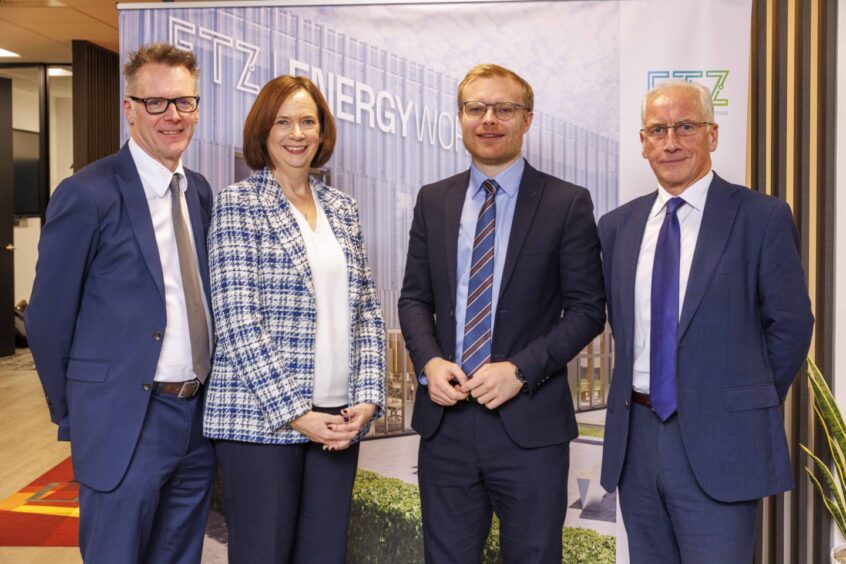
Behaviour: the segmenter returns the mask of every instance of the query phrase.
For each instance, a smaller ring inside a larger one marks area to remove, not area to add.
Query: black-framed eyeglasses
[[[649,138],[655,140],[662,140],[667,137],[669,130],[674,130],[677,137],[689,137],[695,135],[701,127],[717,125],[711,122],[704,121],[702,122],[681,122],[674,125],[660,124],[652,125],[639,130]]]
[[[462,111],[468,118],[475,119],[482,119],[486,114],[488,108],[493,108],[495,117],[503,122],[512,119],[518,110],[528,110],[525,106],[509,102],[500,102],[491,104],[478,101],[467,101],[462,103]]]
[[[200,96],[186,96],[174,98],[165,98],[155,97],[143,98],[127,95],[126,97],[131,100],[143,104],[147,112],[152,115],[164,114],[172,103],[179,113],[194,113],[198,108]]]

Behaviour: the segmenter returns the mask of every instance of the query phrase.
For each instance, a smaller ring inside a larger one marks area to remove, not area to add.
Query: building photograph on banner
[[[289,74],[309,77],[325,96],[339,129],[333,158],[315,173],[329,185],[353,196],[359,204],[363,232],[389,335],[389,386],[399,404],[374,428],[377,435],[409,432],[416,380],[400,334],[397,307],[416,193],[423,185],[468,169],[470,158],[465,150],[457,117],[456,88],[467,71],[478,63],[495,63],[514,70],[531,84],[535,93],[534,120],[525,138],[524,153],[529,163],[540,170],[589,189],[597,218],[617,205],[619,106],[619,5],[615,2],[502,2],[494,3],[273,7],[266,4],[209,5],[199,8],[170,5],[128,4],[120,6],[121,57],[146,42],[167,41],[196,53],[200,66],[201,118],[192,143],[184,154],[185,165],[204,172],[215,192],[251,174],[242,154],[243,122],[261,87],[275,76]],[[610,373],[610,340],[605,335],[571,372],[571,387],[581,410],[604,407]]]
[[[529,166],[589,190],[596,220],[630,200],[656,190],[657,184],[640,142],[642,96],[667,79],[697,82],[709,91],[719,129],[719,145],[713,156],[715,170],[729,182],[745,183],[751,0],[694,1],[638,0],[634,1],[421,3],[278,6],[265,2],[120,4],[120,59],[143,44],[164,41],[195,53],[200,67],[200,119],[191,145],[184,153],[185,166],[203,173],[216,192],[251,175],[243,147],[244,122],[262,87],[278,75],[307,76],[323,94],[338,127],[334,156],[311,175],[357,200],[364,239],[388,335],[385,414],[369,432],[376,437],[409,435],[421,368],[414,366],[403,341],[397,303],[402,288],[415,203],[420,187],[468,170],[471,160],[461,135],[456,89],[468,70],[483,62],[510,68],[533,86],[533,119],[521,149]],[[568,383],[582,436],[572,443],[566,523],[616,537],[625,546],[615,495],[601,490],[599,479],[605,413],[612,376],[614,345],[608,327],[567,364]],[[129,136],[123,123],[122,140]],[[624,550],[617,562],[627,561]]]

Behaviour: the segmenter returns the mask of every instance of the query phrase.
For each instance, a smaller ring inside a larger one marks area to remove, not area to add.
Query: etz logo
[[[715,108],[720,107],[728,107],[729,103],[728,99],[719,96],[724,88],[726,80],[729,74],[729,70],[681,70],[669,71],[665,70],[663,71],[648,71],[647,76],[647,89],[652,89],[659,81],[670,79],[679,79],[698,82],[710,88],[713,105]]]

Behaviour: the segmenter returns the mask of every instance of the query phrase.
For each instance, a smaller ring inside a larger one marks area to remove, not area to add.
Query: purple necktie
[[[478,217],[469,277],[464,336],[464,348],[462,358],[462,368],[469,378],[483,365],[490,361],[492,332],[492,295],[494,264],[494,249],[496,214],[495,198],[498,186],[494,180],[485,180],[482,186],[486,193],[486,198]]]
[[[679,313],[680,243],[680,228],[676,212],[686,202],[677,196],[667,201],[665,218],[659,232],[655,253],[652,277],[651,298],[650,380],[650,398],[653,409],[661,420],[665,421],[677,410],[676,379],[677,344]]]

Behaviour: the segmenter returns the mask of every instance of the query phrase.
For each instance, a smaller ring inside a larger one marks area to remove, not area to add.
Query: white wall
[[[37,258],[37,246],[40,234],[41,220],[37,217],[20,219],[14,227],[14,244],[15,248],[14,259],[14,303],[17,304],[21,299],[29,300],[35,273],[35,266]]]
[[[61,180],[72,174],[73,148],[72,96],[71,77],[49,77],[49,128],[50,134],[49,145],[50,157],[49,186],[51,194]],[[29,300],[34,279],[37,256],[37,246],[40,234],[41,222],[38,217],[22,219],[15,224],[13,238],[15,247],[14,262],[14,304],[22,300]],[[38,90],[28,82],[24,82],[18,87],[13,87],[13,128],[39,132],[39,117]]]
[[[50,81],[49,118],[50,137],[49,141],[50,165],[49,189],[51,194],[62,180],[72,175],[73,155],[73,118],[72,99],[69,86],[60,90],[59,95],[55,94],[54,84],[57,80],[70,81],[72,77],[51,77]]]
[[[29,218],[16,223],[13,230],[14,252],[14,304],[23,299],[29,300],[35,271],[35,264],[37,256],[37,244],[40,233],[40,218]],[[38,92],[34,82],[14,80],[13,85],[13,128],[35,132],[39,131],[39,117]]]

